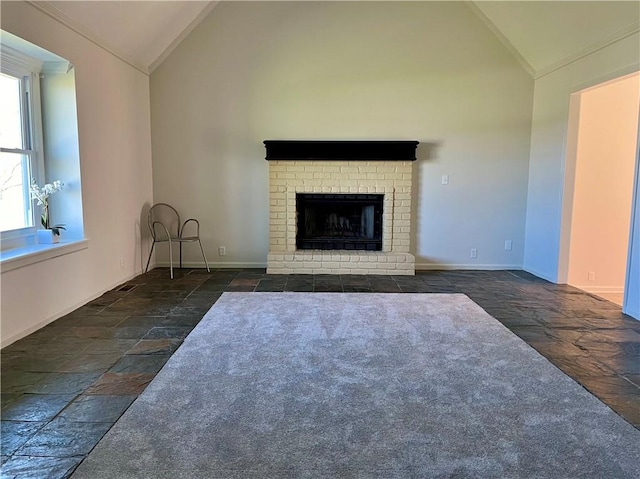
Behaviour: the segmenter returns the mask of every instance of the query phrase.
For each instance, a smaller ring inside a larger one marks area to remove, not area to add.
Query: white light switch
[[[449,175],[442,175],[441,181],[442,185],[448,185],[449,183]]]

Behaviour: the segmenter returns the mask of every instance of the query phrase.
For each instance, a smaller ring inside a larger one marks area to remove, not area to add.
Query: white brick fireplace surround
[[[270,213],[269,234],[270,244],[266,271],[271,274],[360,274],[415,275],[415,257],[409,252],[411,229],[411,196],[413,163],[418,142],[414,141],[283,141],[265,140],[269,165],[269,209]],[[352,193],[383,194],[382,221],[382,251],[330,249],[296,249],[297,220],[296,197],[297,193]]]

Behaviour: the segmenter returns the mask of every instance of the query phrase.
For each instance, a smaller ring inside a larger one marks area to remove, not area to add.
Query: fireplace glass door
[[[314,249],[323,250],[359,250],[382,251],[382,215],[384,194],[323,194],[317,193],[309,194],[298,193],[296,197],[297,228],[296,241],[297,249],[302,250]]]

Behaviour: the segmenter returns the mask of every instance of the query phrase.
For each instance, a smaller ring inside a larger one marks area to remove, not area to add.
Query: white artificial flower
[[[37,200],[37,206],[43,206],[43,209],[41,218],[41,222],[45,229],[53,229],[59,235],[59,229],[66,229],[61,225],[57,225],[54,227],[50,227],[49,221],[48,198],[50,195],[60,191],[64,185],[59,179],[51,183],[46,184],[41,188],[38,186],[35,179],[33,179],[30,187],[31,199]]]

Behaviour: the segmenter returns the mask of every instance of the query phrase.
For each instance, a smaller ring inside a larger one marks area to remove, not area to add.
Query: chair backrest
[[[179,236],[181,224],[179,215],[176,209],[166,203],[158,203],[153,205],[149,211],[148,218],[148,223],[150,231],[154,241],[160,241],[168,239],[167,236],[166,231],[168,231],[172,238]]]

